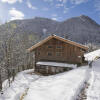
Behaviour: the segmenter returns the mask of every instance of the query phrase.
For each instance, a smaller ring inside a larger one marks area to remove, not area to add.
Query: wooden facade
[[[51,73],[49,74],[54,73],[52,74],[57,73],[56,69],[58,68],[57,67],[52,66],[50,66],[36,65],[37,62],[42,61],[56,62],[60,62],[72,64],[82,65],[80,64],[84,63],[84,54],[88,49],[88,48],[84,46],[77,43],[73,42],[69,40],[64,39],[60,37],[52,35],[53,36],[50,36],[44,40],[35,45],[28,49],[30,51],[35,51],[35,67],[36,71],[42,73],[40,72],[45,73]],[[65,71],[69,68],[65,68],[61,67],[63,68],[59,68],[58,67],[59,71],[57,72],[61,72]],[[55,71],[51,70],[52,68],[53,70],[53,67],[55,68]]]

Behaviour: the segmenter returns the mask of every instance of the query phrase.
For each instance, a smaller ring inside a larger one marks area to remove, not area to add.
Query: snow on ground
[[[93,63],[93,68],[91,70],[91,75],[90,82],[89,80],[90,85],[87,91],[87,100],[100,100],[100,59],[94,62]]]
[[[88,70],[87,66],[85,67],[84,67],[72,70],[71,71],[59,74],[50,76],[41,76],[41,77],[37,75],[33,74],[34,75],[29,74],[25,74],[27,73],[31,71],[31,70],[21,72],[18,74],[17,75],[14,82],[12,83],[10,87],[8,87],[8,89],[6,84],[8,84],[6,80],[3,85],[4,85],[4,94],[0,96],[0,100],[20,100],[20,98],[28,87],[27,95],[21,100],[71,100],[75,99],[78,94],[83,86],[83,85],[87,78],[87,74],[86,74]]]
[[[89,82],[90,85],[88,89],[87,90],[87,100],[100,100],[100,49],[98,50],[96,50],[92,52],[86,54],[85,56],[86,60],[91,61],[93,61],[92,66],[93,66],[91,70],[91,76]],[[99,56],[99,59],[97,60],[94,58],[98,58]]]
[[[93,60],[97,57],[100,57],[100,49],[96,50],[92,52],[88,53],[84,55],[86,60],[88,61],[92,61]]]
[[[3,89],[4,93],[2,96],[0,93],[0,100],[20,100],[20,97],[25,90],[27,88],[28,88],[30,83],[38,79],[40,77],[34,74],[32,76],[31,74],[27,74],[25,73],[29,73],[33,71],[34,70],[28,70],[26,71],[25,71],[18,73],[16,77],[14,83],[13,81],[10,87],[8,87],[8,84],[7,79],[3,84]]]
[[[79,69],[75,69],[71,71],[56,75],[46,77],[38,79],[37,81],[31,83],[29,87],[29,89],[26,96],[25,95],[24,100],[75,100],[75,99],[80,91],[80,90],[83,86],[83,85],[87,78],[88,78],[86,72],[87,74],[87,69],[89,68],[77,68]]]

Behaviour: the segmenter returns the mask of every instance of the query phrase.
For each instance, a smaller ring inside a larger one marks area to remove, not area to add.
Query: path
[[[84,83],[84,84],[79,93],[77,96],[76,100],[87,100],[87,93],[86,92],[89,86],[89,83],[88,82],[91,76],[91,72],[90,74],[91,70],[89,67],[86,72],[86,75],[87,79]]]
[[[34,82],[41,78],[41,76],[39,76],[39,77],[32,81],[28,84],[28,86],[21,95],[20,98],[20,100],[24,100],[24,98],[27,94],[29,89],[29,87],[31,83],[32,82]]]
[[[31,82],[38,80],[40,77],[39,75],[31,74],[33,75],[29,74],[27,74],[33,72],[33,70],[27,70],[22,72],[21,72],[16,75],[15,79],[12,83],[10,87],[8,87],[8,83],[6,80],[3,84],[3,95],[0,95],[0,100],[20,100],[20,98],[25,91],[27,89],[28,89],[29,86]]]
[[[87,67],[83,68],[81,68],[75,69],[71,71],[59,74],[46,77],[42,78],[41,78],[38,80],[34,82],[32,82],[26,96],[25,95],[24,100],[34,100],[32,99],[37,100],[66,100],[64,99],[69,100],[75,100],[75,99],[77,95],[78,93],[79,95],[80,90],[82,87],[84,83],[87,79],[86,75]]]
[[[93,62],[93,67],[91,71],[90,85],[87,92],[87,100],[100,100],[100,59],[98,60]]]

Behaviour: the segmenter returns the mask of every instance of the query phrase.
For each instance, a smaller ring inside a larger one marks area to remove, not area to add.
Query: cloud
[[[63,3],[64,4],[68,2],[72,3],[73,4],[79,4],[87,2],[89,0],[56,0]]]
[[[53,2],[58,0],[42,0],[46,3],[50,3],[48,4],[53,5],[56,3]]]
[[[72,4],[76,4],[77,5],[83,3],[85,3],[89,0],[70,0]]]
[[[64,7],[64,9],[63,13],[68,13],[68,12],[70,9],[71,8]]]
[[[56,3],[56,7],[58,7],[58,8],[63,6],[67,4],[69,2],[72,4],[76,5],[80,5],[79,4],[88,2],[90,0],[42,0],[45,2],[53,3],[54,1],[58,2]]]
[[[28,7],[34,10],[37,10],[38,8],[34,6],[33,6],[29,0],[27,0],[26,4],[27,4]]]
[[[53,18],[51,19],[53,20],[57,20],[55,21],[59,20],[55,17]]]
[[[63,8],[64,9],[63,12],[64,14],[68,13],[69,10],[75,7],[80,4],[88,2],[90,0],[55,0],[58,2],[55,4],[56,8]],[[66,5],[70,4],[70,7],[69,7]]]
[[[1,2],[10,4],[14,4],[14,3],[18,2],[22,3],[23,0],[1,0]]]
[[[16,8],[12,8],[9,12],[10,16],[11,16],[10,20],[23,19],[24,18],[24,14],[20,11],[15,9]]]
[[[21,3],[24,1],[22,0],[17,0]]]
[[[56,4],[56,8],[59,8],[64,6],[64,4],[60,3],[58,4]]]

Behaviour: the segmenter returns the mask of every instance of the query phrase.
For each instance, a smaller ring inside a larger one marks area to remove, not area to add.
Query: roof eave
[[[67,40],[64,39],[64,38],[56,36],[57,35],[53,35],[49,36],[43,40],[32,46],[32,47],[26,50],[29,52],[31,52],[35,50],[35,49],[43,44],[49,40],[53,38],[55,38],[62,41],[76,46],[83,49],[83,50],[88,51],[88,47],[85,46],[78,43],[74,42],[70,40],[65,39]]]

